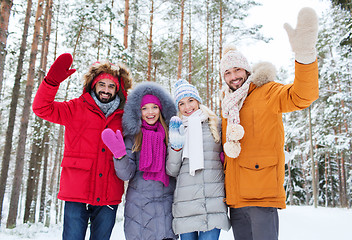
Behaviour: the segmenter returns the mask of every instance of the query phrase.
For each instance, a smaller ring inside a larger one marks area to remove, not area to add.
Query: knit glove
[[[76,69],[70,69],[71,66],[73,61],[72,55],[68,53],[64,53],[59,56],[54,62],[50,68],[45,78],[45,81],[49,84],[53,86],[57,86],[61,84],[60,83],[66,79],[76,71]]]
[[[126,149],[122,135],[120,131],[121,130],[117,130],[115,134],[112,129],[108,128],[106,130],[105,128],[101,135],[102,139],[105,144],[110,150],[113,154],[116,159],[119,159],[126,155]]]
[[[174,116],[170,119],[169,130],[169,141],[171,145],[171,149],[172,148],[175,150],[179,150],[183,148],[185,140],[184,133],[184,126],[182,125],[182,121],[178,116]]]
[[[287,23],[284,24],[284,27],[288,35],[292,50],[295,54],[295,58],[297,62],[304,64],[308,64],[313,63],[316,59],[316,46],[318,31],[318,18],[316,12],[311,8],[306,7],[301,9],[298,15],[296,29],[294,29]]]

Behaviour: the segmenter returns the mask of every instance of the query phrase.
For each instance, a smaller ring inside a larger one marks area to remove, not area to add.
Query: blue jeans
[[[181,240],[217,240],[219,237],[220,233],[220,229],[215,228],[215,229],[209,231],[205,231],[193,232],[181,234],[180,235]]]
[[[90,219],[90,240],[109,240],[113,228],[115,223],[116,214],[118,205],[100,206],[96,206],[88,205],[84,203],[65,201],[64,216],[63,240],[84,240],[89,221]]]
[[[269,207],[256,207],[230,208],[230,218],[233,232],[235,239],[248,240],[277,240],[279,231],[279,222],[277,208]]]

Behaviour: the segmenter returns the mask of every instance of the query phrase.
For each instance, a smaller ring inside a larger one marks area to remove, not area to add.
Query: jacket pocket
[[[92,181],[91,171],[93,163],[93,159],[87,158],[64,157],[61,165],[62,169],[60,187],[60,195],[64,197],[82,199],[89,199],[90,195],[90,188]]]
[[[247,159],[239,161],[239,192],[241,197],[245,199],[260,199],[274,197],[278,196],[278,180],[277,171],[278,159],[275,157],[263,157],[265,158]]]

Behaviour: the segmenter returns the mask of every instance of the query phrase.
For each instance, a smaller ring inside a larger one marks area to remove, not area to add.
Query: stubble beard
[[[114,95],[113,97],[111,93],[107,93],[102,91],[99,92],[94,94],[96,94],[96,96],[100,102],[104,103],[108,103],[114,100],[116,95]],[[99,96],[103,93],[109,96],[109,98],[102,98]]]

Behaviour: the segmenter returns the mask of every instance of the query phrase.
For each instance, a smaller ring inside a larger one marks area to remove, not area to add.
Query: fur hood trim
[[[176,115],[176,109],[174,101],[169,92],[164,88],[160,85],[154,82],[144,82],[135,86],[129,93],[127,101],[125,106],[125,110],[123,115],[122,122],[124,135],[130,135],[135,136],[140,130],[142,121],[141,120],[141,110],[140,106],[143,96],[149,94],[153,95],[159,98],[163,109],[161,112],[166,124],[169,125],[170,118]]]
[[[119,78],[119,81],[123,80],[124,88],[126,93],[131,87],[132,85],[132,77],[129,69],[122,63],[113,64],[107,61],[100,61],[102,62],[97,62],[91,65],[88,71],[83,77],[84,84],[84,88],[85,92],[90,92],[92,83],[95,78],[96,77],[101,73],[107,73],[115,77]]]
[[[251,82],[257,86],[260,87],[267,83],[275,80],[276,76],[276,70],[275,66],[271,63],[267,62],[260,62],[253,66],[253,71],[251,77]]]

